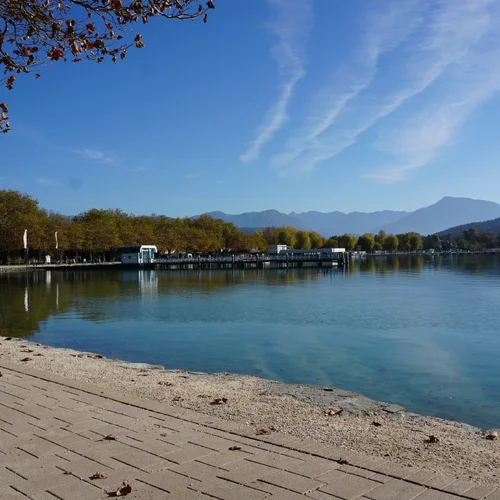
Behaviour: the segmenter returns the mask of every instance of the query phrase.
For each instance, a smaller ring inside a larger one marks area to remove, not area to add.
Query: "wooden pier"
[[[232,269],[259,268],[285,268],[330,267],[336,266],[341,267],[348,264],[348,255],[344,252],[336,253],[302,253],[298,254],[290,253],[273,255],[269,254],[251,254],[224,256],[219,256],[201,257],[201,256],[178,258],[168,257],[155,259],[151,266],[155,268],[174,269],[222,269],[227,268]]]

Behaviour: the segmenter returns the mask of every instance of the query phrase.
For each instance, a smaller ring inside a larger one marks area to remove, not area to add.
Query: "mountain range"
[[[457,226],[475,221],[485,221],[500,217],[500,204],[489,201],[452,197],[445,197],[435,203],[411,212],[387,210],[367,213],[361,212],[344,213],[339,211],[325,213],[313,211],[286,214],[275,210],[267,210],[259,212],[250,212],[233,215],[220,212],[209,212],[207,215],[233,223],[237,226],[246,230],[255,230],[270,227],[290,226],[309,231],[316,231],[324,237],[346,233],[361,234],[368,232],[375,233],[382,229],[389,234],[397,234],[413,231],[424,235],[436,233]]]
[[[474,222],[453,227],[443,231],[439,233],[439,237],[445,237],[445,239],[449,235],[453,238],[461,237],[464,231],[474,228],[475,229],[482,232],[487,232],[495,234],[500,234],[500,216],[498,218],[481,222]]]

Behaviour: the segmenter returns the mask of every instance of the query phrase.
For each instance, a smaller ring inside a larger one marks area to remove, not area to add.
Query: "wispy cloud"
[[[276,61],[283,75],[284,80],[280,87],[276,101],[270,106],[261,125],[256,129],[256,137],[252,140],[247,149],[240,157],[241,162],[250,162],[258,159],[263,146],[270,141],[287,120],[287,109],[297,84],[305,75],[304,48],[305,42],[313,22],[312,8],[310,0],[293,1],[285,0],[267,0],[275,11],[276,20],[270,24],[270,29],[278,39],[277,43],[271,50],[272,55]]]
[[[100,163],[107,164],[111,164],[116,162],[117,160],[116,156],[112,153],[105,151],[97,149],[91,148],[85,148],[83,149],[78,149],[72,150],[76,153],[90,160]]]
[[[54,180],[49,178],[39,177],[34,180],[34,182],[40,185],[47,186],[53,186],[57,185],[57,182]]]
[[[307,170],[313,167],[317,158],[330,155],[334,149],[329,145],[323,149],[322,136],[336,122],[348,105],[370,86],[377,72],[377,66],[381,57],[405,41],[422,24],[426,1],[409,0],[405,2],[395,0],[385,3],[382,10],[379,5],[364,16],[364,22],[367,28],[366,33],[348,62],[333,70],[329,83],[320,89],[312,99],[311,110],[304,123],[290,138],[285,145],[285,151],[273,157],[271,163],[273,167],[295,167],[294,162],[303,155],[309,158],[300,158],[301,170]],[[340,141],[346,143],[348,133]]]
[[[498,28],[498,0],[463,0],[459,2],[451,0],[428,0],[417,3],[400,1],[385,5],[387,10],[374,16],[375,22],[367,23],[368,30],[363,41],[363,50],[357,52],[356,63],[338,69],[335,79],[343,83],[326,87],[316,95],[311,114],[286,145],[284,152],[272,159],[272,166],[288,170],[310,171],[320,162],[332,158],[356,142],[362,134],[409,103],[414,98],[439,86],[439,91],[429,97],[421,109],[406,114],[407,131],[402,130],[401,123],[387,131],[377,144],[385,153],[393,154],[395,144],[407,158],[412,148],[419,156],[401,166],[387,169],[370,177],[402,179],[410,169],[426,164],[434,158],[438,150],[450,141],[458,127],[475,108],[496,91],[497,70],[495,64],[483,64],[494,55],[491,50],[485,51],[493,43],[498,46],[498,36],[494,42],[489,36]],[[392,79],[382,78],[384,86],[377,80],[381,58],[388,52],[398,50],[392,55]],[[423,124],[421,133],[415,133],[415,122]],[[318,112],[321,102],[326,112]],[[436,126],[436,119],[442,123]]]

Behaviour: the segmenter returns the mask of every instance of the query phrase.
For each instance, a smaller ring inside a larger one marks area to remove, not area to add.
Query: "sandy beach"
[[[0,359],[104,387],[143,398],[176,405],[232,421],[244,423],[253,426],[256,430],[269,428],[301,438],[311,438],[351,450],[385,458],[403,465],[425,467],[449,476],[465,478],[475,482],[500,485],[500,439],[488,439],[495,436],[489,431],[484,432],[469,425],[405,412],[402,408],[371,400],[361,395],[335,388],[284,384],[249,376],[224,373],[214,375],[181,371],[171,371],[149,365],[107,359],[95,354],[48,347],[20,339],[0,338]]]

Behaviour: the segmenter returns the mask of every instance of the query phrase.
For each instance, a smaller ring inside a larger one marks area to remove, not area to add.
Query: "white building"
[[[143,245],[139,246],[133,246],[121,247],[117,250],[120,254],[120,260],[121,264],[137,264],[135,265],[149,264],[153,263],[155,259],[155,255],[157,252],[157,247],[154,245]]]
[[[267,250],[268,254],[278,254],[283,251],[287,251],[288,248],[287,245],[283,245],[277,244],[279,245],[268,245]]]

